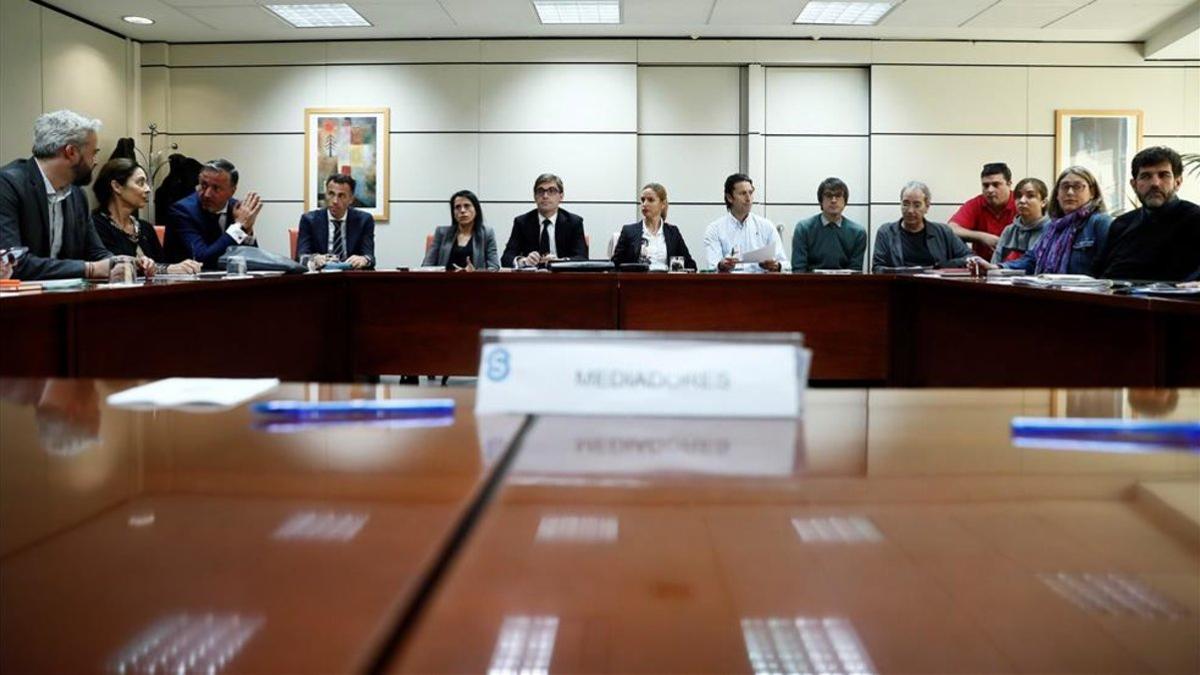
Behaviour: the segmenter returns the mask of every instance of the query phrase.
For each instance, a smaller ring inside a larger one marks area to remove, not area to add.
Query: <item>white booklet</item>
[[[274,389],[281,381],[275,378],[245,379],[209,378],[185,378],[177,377],[159,380],[110,395],[106,400],[110,406],[143,410],[168,408],[192,411],[217,411],[229,409]]]

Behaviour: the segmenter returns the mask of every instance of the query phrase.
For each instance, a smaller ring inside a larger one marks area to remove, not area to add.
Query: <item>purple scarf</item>
[[[1045,226],[1045,232],[1032,252],[1036,262],[1034,274],[1052,273],[1059,274],[1067,273],[1072,248],[1075,238],[1092,214],[1092,207],[1084,206],[1071,213],[1050,222]]]

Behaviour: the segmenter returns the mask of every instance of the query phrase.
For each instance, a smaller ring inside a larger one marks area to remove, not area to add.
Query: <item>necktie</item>
[[[542,222],[542,228],[539,245],[539,252],[544,255],[550,253],[550,241],[548,229],[552,222],[547,218],[544,218]]]
[[[333,238],[329,253],[339,256],[339,259],[344,259],[344,243],[342,229],[342,220],[333,220],[334,228]]]

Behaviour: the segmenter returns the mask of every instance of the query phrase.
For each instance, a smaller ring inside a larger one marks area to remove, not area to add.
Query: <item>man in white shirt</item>
[[[196,192],[174,204],[170,209],[166,233],[166,254],[171,263],[191,258],[202,263],[206,269],[215,269],[219,259],[228,247],[233,245],[256,246],[254,224],[263,204],[257,193],[251,191],[243,203],[233,198],[238,186],[238,171],[232,163],[224,159],[214,159],[202,166]]]
[[[754,187],[750,177],[742,173],[734,173],[726,179],[724,187],[724,198],[728,212],[725,216],[712,222],[706,230],[704,241],[709,266],[721,272],[741,271],[746,272],[778,272],[790,269],[790,263],[784,253],[782,242],[775,225],[767,219],[752,213]],[[770,258],[757,263],[742,263],[741,256],[769,245],[773,254]]]

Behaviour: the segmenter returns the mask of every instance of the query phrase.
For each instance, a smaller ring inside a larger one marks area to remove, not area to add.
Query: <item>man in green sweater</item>
[[[796,224],[793,237],[792,254],[792,271],[797,272],[808,272],[827,269],[845,269],[862,272],[867,240],[866,228],[842,216],[850,193],[844,182],[836,177],[830,177],[821,182],[818,188],[818,196],[821,212]]]

